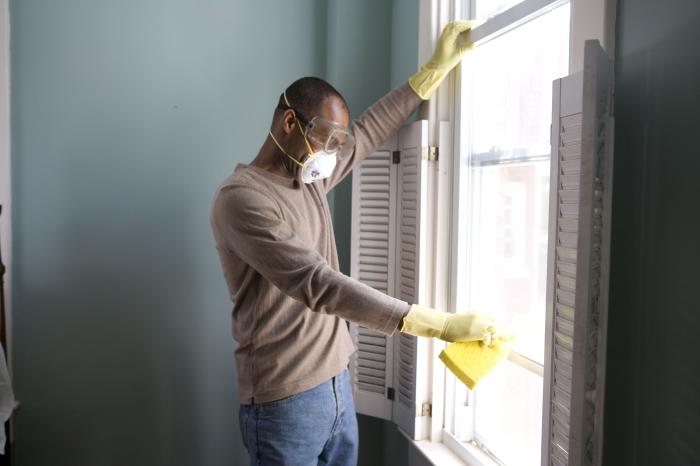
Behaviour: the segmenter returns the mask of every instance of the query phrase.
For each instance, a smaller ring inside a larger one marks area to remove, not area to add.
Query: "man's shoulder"
[[[214,195],[213,203],[212,207],[214,211],[221,209],[231,212],[253,208],[272,207],[277,207],[277,203],[267,188],[265,182],[259,178],[254,170],[250,170],[247,166],[239,165],[218,187]]]
[[[231,174],[221,182],[216,191],[215,198],[227,194],[238,196],[257,195],[269,195],[265,180],[261,178],[256,172],[245,165],[239,164]]]
[[[245,187],[250,186],[256,186],[260,185],[259,180],[257,179],[255,171],[253,170],[247,165],[238,163],[233,172],[224,179],[219,186],[219,188],[230,186],[241,186]]]

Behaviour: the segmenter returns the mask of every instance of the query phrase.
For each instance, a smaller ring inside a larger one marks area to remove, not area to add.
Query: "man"
[[[449,24],[440,36],[434,56],[409,81],[390,92],[349,125],[348,107],[342,96],[329,83],[317,78],[303,78],[291,84],[280,97],[268,136],[255,159],[248,165],[240,164],[215,193],[211,218],[216,244],[233,303],[233,335],[239,343],[236,354],[240,393],[239,426],[253,465],[292,464],[356,465],[359,435],[347,362],[355,349],[347,328],[346,319],[388,335],[397,330],[419,336],[437,337],[447,341],[483,341],[488,345],[497,335],[493,320],[474,314],[448,314],[392,298],[339,272],[337,253],[326,194],[405,122],[423,100],[427,100],[469,46],[458,46],[457,35],[470,29],[471,22],[462,21]]]

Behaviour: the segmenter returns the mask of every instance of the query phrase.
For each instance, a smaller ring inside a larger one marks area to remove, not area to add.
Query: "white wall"
[[[3,207],[3,211],[0,217],[0,243],[3,261],[7,268],[5,276],[6,318],[7,329],[11,328],[11,315],[9,311],[11,307],[11,285],[10,281],[11,245],[11,194],[10,175],[11,171],[10,160],[9,102],[9,17],[7,0],[0,0],[0,203]],[[8,345],[7,352],[9,361],[11,361],[10,344],[11,331],[7,331]]]

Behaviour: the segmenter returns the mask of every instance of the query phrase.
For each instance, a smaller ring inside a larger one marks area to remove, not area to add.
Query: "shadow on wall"
[[[243,450],[237,431],[237,397],[228,314],[230,308],[209,228],[208,209],[214,186],[195,190],[187,183],[197,178],[197,167],[177,156],[188,151],[149,147],[143,126],[105,114],[96,116],[111,132],[90,132],[62,154],[62,162],[54,165],[50,177],[41,188],[46,193],[17,201],[42,218],[41,229],[17,240],[17,310],[15,326],[23,330],[17,335],[15,376],[22,405],[17,417],[17,460],[31,458],[31,464],[204,464],[222,464],[221,445],[229,445],[227,457]],[[220,306],[213,306],[208,294],[219,297]],[[207,260],[197,257],[206,251]],[[206,279],[217,275],[216,283]],[[217,453],[217,458],[202,458]]]
[[[369,466],[380,465],[408,465],[408,442],[401,434],[393,423],[380,419],[363,415],[358,415],[359,437],[359,452],[358,465],[365,465]]]
[[[697,129],[700,124],[698,105],[700,101],[700,31],[697,26],[700,16],[700,6],[693,1],[681,8],[674,2],[642,9],[638,4],[622,4],[618,12],[615,91],[616,132],[615,137],[615,165],[605,429],[605,464],[634,465],[681,465],[698,464],[700,460],[700,403],[697,395],[700,390],[699,355],[696,342],[700,329],[697,294],[697,264],[700,257],[700,218],[694,214],[700,194]]]

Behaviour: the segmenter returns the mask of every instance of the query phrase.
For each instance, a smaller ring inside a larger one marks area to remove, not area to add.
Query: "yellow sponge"
[[[438,356],[448,368],[470,389],[474,389],[477,383],[495,367],[510,351],[510,341],[506,341],[498,340],[491,347],[483,345],[480,341],[460,342],[453,343],[444,349]]]

